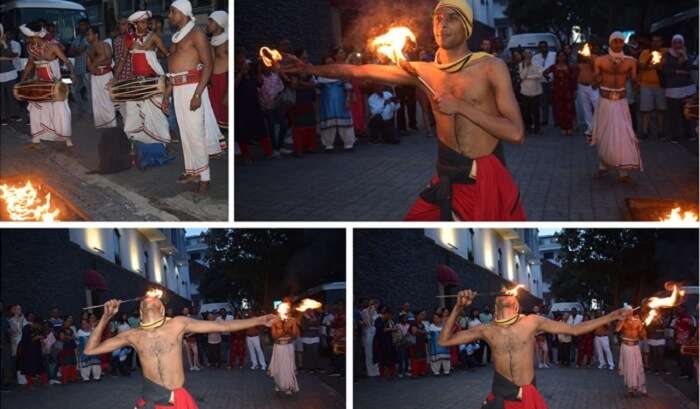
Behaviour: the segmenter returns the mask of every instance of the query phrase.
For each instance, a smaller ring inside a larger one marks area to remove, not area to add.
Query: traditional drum
[[[141,77],[134,79],[124,80],[113,82],[109,89],[110,98],[115,102],[119,102],[141,100],[147,99],[157,95],[162,95],[165,91],[165,76],[157,77]]]
[[[44,81],[32,80],[30,81],[25,81],[15,84],[13,88],[13,94],[16,99],[23,101],[37,102],[58,101],[62,101],[66,100],[69,90],[67,85],[60,81]]]

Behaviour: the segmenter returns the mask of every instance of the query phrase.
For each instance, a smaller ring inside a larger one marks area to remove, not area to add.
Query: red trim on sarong
[[[486,156],[475,159],[477,166],[477,178],[474,184],[454,184],[452,188],[452,205],[453,211],[461,221],[526,221],[525,213],[520,201],[519,191],[509,172],[495,155],[491,154]],[[408,221],[440,221],[440,208],[437,204],[429,203],[421,198],[418,198],[403,220]],[[430,183],[436,185],[439,181],[439,176],[434,176]]]
[[[227,103],[223,102],[228,89],[228,72],[224,72],[217,74],[212,74],[209,87],[209,96],[214,114],[220,127],[228,127],[228,107]]]
[[[534,385],[530,384],[522,386],[522,401],[510,401],[506,400],[504,408],[507,409],[547,409],[547,405],[544,399]],[[487,398],[487,402],[494,399],[494,396],[491,392]]]
[[[132,61],[132,70],[133,74],[137,76],[152,77],[157,76],[156,72],[153,70],[148,61],[145,53],[131,53]]]
[[[197,405],[193,398],[186,389],[182,388],[174,389],[174,401],[172,405],[155,405],[155,409],[198,409]],[[136,408],[140,409],[145,407],[146,403],[142,398],[137,400],[136,404]]]

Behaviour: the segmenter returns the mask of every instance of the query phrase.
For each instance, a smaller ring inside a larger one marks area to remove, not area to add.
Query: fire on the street
[[[652,321],[659,313],[659,308],[669,308],[677,306],[680,303],[685,292],[677,287],[679,286],[674,284],[673,290],[670,296],[661,298],[659,297],[652,297],[647,301],[647,305],[649,309],[650,309],[644,322],[648,326]]]
[[[322,307],[322,303],[319,302],[315,300],[306,298],[307,299],[303,299],[299,306],[295,308],[298,311],[303,312],[309,309],[318,309]]]
[[[662,222],[698,222],[698,216],[695,212],[691,211],[684,211],[679,207],[675,207],[663,217],[659,219]]]
[[[51,193],[46,193],[43,202],[38,191],[32,184],[30,180],[23,186],[15,186],[4,184],[0,185],[0,196],[6,204],[6,211],[11,221],[42,221],[46,222],[57,221],[60,213],[60,209],[55,209],[51,210]]]
[[[259,54],[265,66],[272,67],[274,63],[278,62],[282,60],[282,55],[276,49],[272,49],[268,47],[260,47]]]

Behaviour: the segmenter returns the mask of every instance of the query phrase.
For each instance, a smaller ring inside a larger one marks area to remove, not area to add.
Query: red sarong
[[[491,154],[486,156],[475,159],[477,170],[476,182],[471,184],[452,184],[452,209],[459,219],[463,221],[526,221],[525,213],[520,202],[519,191],[509,172],[495,155]],[[430,203],[419,197],[403,220],[408,221],[440,221],[440,207],[436,204]],[[439,184],[439,176],[434,176],[431,181],[431,185]]]
[[[228,72],[224,72],[217,74],[212,74],[210,79],[209,92],[210,101],[219,127],[224,128],[228,128],[228,103],[224,97],[227,93],[228,87]]]
[[[530,384],[522,386],[522,399],[518,401],[505,400],[504,409],[547,409],[546,402],[534,385]],[[486,401],[491,401],[495,399],[493,393],[490,393]]]
[[[156,404],[154,409],[199,409],[195,402],[193,398],[186,389],[182,388],[178,388],[173,391],[174,395],[173,401],[174,401],[172,405],[160,405]],[[136,404],[136,408],[140,409],[145,407],[146,403],[143,399],[139,399]]]

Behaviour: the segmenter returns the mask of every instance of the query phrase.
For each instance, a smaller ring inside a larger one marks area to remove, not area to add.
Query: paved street
[[[655,375],[647,374],[648,398],[626,398],[622,379],[615,371],[591,369],[552,368],[536,371],[537,385],[548,405],[549,409],[686,409],[697,408],[697,402],[691,402],[680,392]],[[376,379],[363,379],[354,384],[354,407],[365,409],[383,409],[390,408],[413,409],[478,409],[491,387],[492,368],[486,367],[467,371],[456,371],[448,377],[429,377],[418,380],[406,379],[390,381]]]
[[[143,171],[136,168],[110,175],[87,175],[86,172],[97,167],[98,162],[97,149],[100,134],[93,126],[92,116],[73,109],[73,140],[75,152],[73,156],[66,155],[62,144],[43,144],[45,148],[39,151],[27,150],[24,145],[29,141],[29,127],[18,124],[2,127],[0,131],[0,178],[23,176],[37,177],[48,183],[61,195],[72,201],[94,221],[170,221],[185,220],[226,221],[228,217],[228,162],[226,158],[211,161],[212,177],[209,197],[198,196],[189,191],[193,186],[177,184],[175,180],[184,168],[180,144],[176,146],[175,159],[164,166]]]
[[[187,387],[201,409],[345,409],[345,399],[343,395],[314,375],[302,374],[298,376],[300,391],[297,395],[290,397],[275,394],[273,380],[263,371],[246,369],[229,370],[223,369],[204,369],[199,372],[187,372]],[[44,386],[35,387],[28,391],[15,389],[1,393],[2,409],[42,409],[46,408],[67,409],[132,409],[141,391],[141,375],[134,373],[131,377],[110,376],[106,377],[98,383]]]
[[[301,159],[292,157],[270,160],[263,159],[258,151],[253,165],[235,164],[235,219],[241,221],[287,220],[336,221],[397,221],[402,219],[434,172],[436,152],[436,140],[424,137],[421,131],[403,137],[400,146],[360,144],[353,153],[344,153],[337,149],[336,153],[308,155]],[[628,197],[653,197],[698,202],[698,169],[697,140],[694,146],[677,145],[653,139],[640,141],[645,172],[633,174],[634,184],[620,184],[613,175],[602,179],[591,178],[597,167],[597,151],[585,143],[582,135],[562,136],[560,131],[550,126],[544,128],[544,135],[528,137],[523,145],[505,145],[507,164],[521,190],[521,196],[528,219],[532,221],[618,221],[626,218],[624,199]]]

